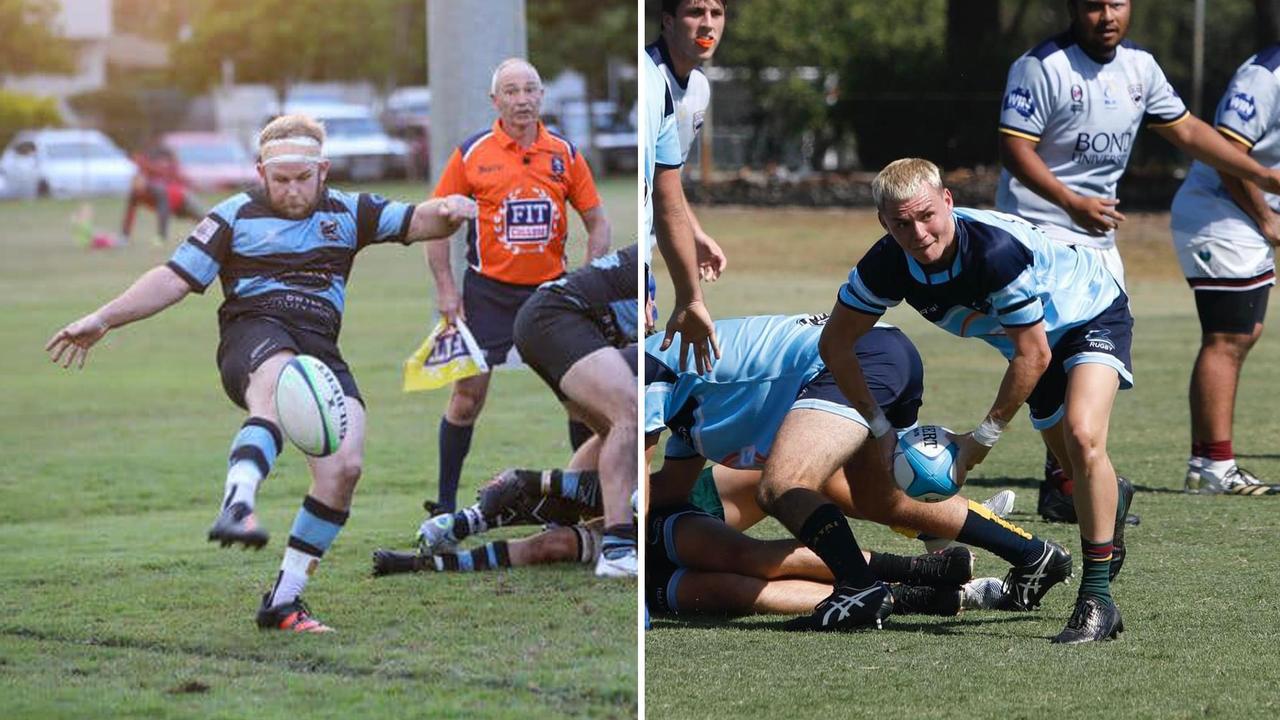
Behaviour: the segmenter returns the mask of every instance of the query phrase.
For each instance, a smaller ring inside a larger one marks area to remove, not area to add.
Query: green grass
[[[955,619],[893,617],[885,631],[831,636],[782,634],[778,619],[760,616],[725,622],[660,620],[646,636],[646,710],[651,717],[1157,718],[1274,717],[1279,713],[1276,606],[1280,590],[1280,561],[1273,549],[1280,498],[1224,498],[1189,496],[1180,493],[1189,440],[1186,386],[1200,336],[1191,294],[1178,274],[1161,227],[1168,227],[1164,216],[1129,217],[1137,232],[1121,234],[1135,317],[1135,389],[1119,394],[1108,443],[1115,466],[1139,487],[1134,506],[1143,523],[1127,532],[1128,562],[1114,590],[1128,629],[1120,641],[1076,648],[1053,647],[1046,640],[1062,628],[1074,603],[1074,585],[1051,591],[1040,611],[1026,614],[971,612]],[[701,210],[702,224],[722,242],[730,258],[729,273],[706,293],[715,317],[760,313],[828,311],[850,266],[880,233],[868,212],[777,212],[734,208]],[[919,346],[927,367],[923,421],[968,431],[993,400],[1005,364],[994,350],[944,334],[904,306],[890,311],[887,320],[904,327]],[[968,493],[979,500],[1004,487],[1019,493],[1013,519],[1036,533],[1064,543],[1078,555],[1079,537],[1073,526],[1045,524],[1033,512],[1044,450],[1023,413],[984,464],[970,476]],[[1280,341],[1272,330],[1253,351],[1240,386],[1235,445],[1243,463],[1264,477],[1280,478],[1280,455],[1273,450],[1280,423],[1271,412],[1280,376]],[[877,525],[854,523],[861,547],[914,554],[921,546]],[[978,552],[977,574],[1002,575],[1006,568],[997,557]],[[782,527],[769,521],[751,532],[762,537],[785,537]]]
[[[318,638],[259,632],[252,622],[259,596],[275,577],[287,532],[309,481],[301,454],[287,449],[259,495],[260,518],[274,535],[266,552],[223,551],[203,539],[221,497],[226,450],[243,416],[222,394],[215,365],[217,291],[193,297],[155,318],[112,333],[93,351],[85,371],[64,371],[50,364],[40,349],[54,330],[114,295],[145,269],[167,259],[168,251],[139,243],[115,251],[88,251],[73,244],[68,219],[79,202],[0,203],[0,300],[7,310],[0,319],[0,438],[0,717],[164,717],[629,717],[637,712],[634,584],[599,581],[580,566],[528,568],[501,573],[368,577],[373,548],[409,546],[421,517],[420,500],[435,493],[436,428],[448,392],[401,394],[400,365],[428,331],[434,297],[420,247],[377,247],[361,253],[353,271],[341,344],[369,406],[366,468],[348,524],[307,590],[312,607],[340,632]],[[529,371],[498,373],[464,473],[462,497],[503,466],[561,466],[569,455],[564,415],[549,390]],[[635,185],[624,179],[601,183],[619,246],[634,239]],[[99,229],[116,229],[122,210],[120,201],[93,201]],[[424,187],[400,183],[376,188],[393,198],[421,198]],[[586,243],[576,220],[570,261],[578,263]],[[135,237],[148,237],[154,218],[144,212]]]

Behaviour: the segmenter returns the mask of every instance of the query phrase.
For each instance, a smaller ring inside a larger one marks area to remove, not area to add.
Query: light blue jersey
[[[406,242],[414,205],[389,201],[371,193],[352,194],[326,188],[314,213],[299,220],[277,217],[261,190],[237,194],[214,207],[177,249],[167,265],[199,293],[219,277],[225,298],[218,315],[222,326],[243,315],[269,316],[289,325],[335,338],[339,333],[347,283],[355,254],[370,243]]]
[[[1004,328],[1032,326],[1042,321],[1051,347],[1070,329],[1090,321],[1107,309],[1123,293],[1096,252],[1078,252],[1074,247],[1049,240],[1039,228],[1019,218],[1003,213],[956,207],[954,211],[956,254],[949,267],[924,269],[888,235],[873,245],[850,273],[838,296],[843,305],[860,312],[878,316],[904,299],[931,322],[955,336],[980,338],[1000,351],[1007,359],[1013,356],[1013,346]]]
[[[644,176],[643,201],[644,205],[645,237],[653,238],[653,216],[652,197],[653,183],[657,168],[679,168],[683,163],[674,103],[664,77],[650,56],[642,50],[639,54],[638,65],[640,69],[642,94],[642,112],[640,117],[641,147]],[[643,247],[642,260],[647,267],[650,261],[651,248],[647,244]]]
[[[1121,42],[1110,61],[1099,62],[1088,55],[1068,32],[1046,41],[1019,57],[1009,70],[1000,117],[1000,132],[1036,142],[1035,150],[1057,179],[1073,191],[1085,197],[1116,198],[1116,186],[1126,167],[1139,126],[1168,127],[1189,118],[1188,111],[1151,53],[1128,41]],[[1018,215],[1044,228],[1052,239],[1107,249],[1115,246],[1114,231],[1098,236],[1075,224],[1066,211],[1027,188],[1006,169],[1001,172],[996,201],[998,210]]]

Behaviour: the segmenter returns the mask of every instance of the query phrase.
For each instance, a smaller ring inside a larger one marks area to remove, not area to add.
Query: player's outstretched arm
[[[612,228],[603,205],[599,205],[579,214],[587,231],[587,252],[586,263],[608,254],[611,243]]]
[[[982,462],[1005,428],[1028,398],[1051,361],[1052,355],[1042,321],[1025,327],[1006,327],[1005,332],[1014,345],[1014,353],[1004,375],[995,400],[988,414],[974,431],[961,436],[958,463],[966,472]],[[958,472],[957,483],[963,485],[963,476]]]
[[[1273,194],[1280,193],[1280,171],[1264,168],[1249,155],[1241,151],[1205,122],[1193,116],[1188,116],[1186,120],[1169,126],[1162,126],[1151,128],[1157,133],[1195,159],[1199,160],[1224,173],[1255,183],[1265,191]]]
[[[661,347],[663,351],[670,346],[676,333],[681,334],[680,371],[686,370],[688,351],[692,347],[697,373],[708,372],[720,354],[711,317],[703,302],[698,276],[695,247],[678,169],[660,169],[655,176],[653,189],[654,217],[657,242],[673,282],[676,298]]]
[[[1115,209],[1118,203],[1117,199],[1084,197],[1074,192],[1058,179],[1035,151],[1036,142],[1024,138],[1002,133],[999,140],[1000,156],[1003,167],[1033,192],[1065,210],[1076,224],[1093,234],[1102,235],[1116,228],[1126,217]]]
[[[427,200],[415,207],[407,235],[409,242],[432,240],[446,240],[452,236],[464,222],[475,219],[477,215],[477,207],[475,201],[465,196],[456,194]]]
[[[824,326],[819,342],[819,354],[835,380],[838,387],[851,404],[868,422],[869,429],[880,448],[882,457],[887,461],[891,454],[896,438],[893,428],[871,393],[868,387],[855,350],[857,341],[874,327],[878,317],[853,310],[838,301]]]
[[[166,265],[161,265],[145,273],[120,295],[95,311],[64,327],[52,336],[45,347],[53,362],[62,364],[64,368],[74,363],[82,369],[90,348],[112,329],[153,315],[181,300],[191,291],[190,284]]]

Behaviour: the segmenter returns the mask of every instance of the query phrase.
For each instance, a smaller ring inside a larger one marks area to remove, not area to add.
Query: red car
[[[172,132],[162,136],[160,143],[173,154],[177,161],[181,175],[190,180],[195,191],[238,190],[260,183],[253,159],[235,138],[225,134],[210,132]]]

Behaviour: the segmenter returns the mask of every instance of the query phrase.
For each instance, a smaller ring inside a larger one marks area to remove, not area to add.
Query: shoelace
[[[1086,601],[1077,603],[1072,615],[1067,624],[1067,628],[1079,629],[1085,626],[1090,609],[1092,605]]]

